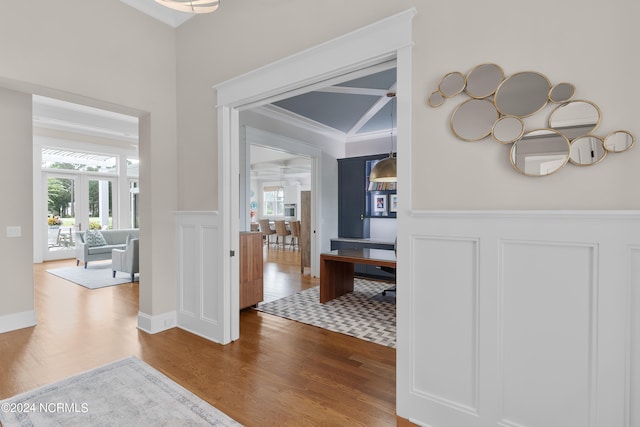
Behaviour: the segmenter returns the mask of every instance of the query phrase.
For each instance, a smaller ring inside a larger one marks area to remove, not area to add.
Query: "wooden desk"
[[[396,254],[394,250],[374,249],[363,248],[365,249],[340,249],[325,253],[320,254],[320,302],[324,303],[354,290],[354,263],[396,268]]]

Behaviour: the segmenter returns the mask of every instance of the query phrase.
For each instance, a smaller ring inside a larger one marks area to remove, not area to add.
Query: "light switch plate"
[[[21,226],[8,226],[6,230],[6,236],[9,237],[21,237]]]

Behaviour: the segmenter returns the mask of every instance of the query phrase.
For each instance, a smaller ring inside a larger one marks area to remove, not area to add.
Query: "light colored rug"
[[[25,426],[45,427],[54,426],[122,426],[141,427],[154,426],[241,426],[237,422],[176,383],[155,369],[134,357],[131,357],[11,398],[0,402],[0,420],[4,427]]]
[[[86,270],[82,264],[79,266],[66,267],[46,270],[49,273],[90,289],[95,289],[127,283],[131,283],[131,278],[130,274],[122,272],[116,272],[116,277],[112,278],[112,265],[110,260],[99,262],[90,262]],[[139,276],[136,275],[136,282]]]
[[[256,309],[260,311],[352,336],[379,344],[396,348],[396,313],[395,296],[382,297],[381,292],[391,286],[387,283],[354,278],[354,292],[346,294],[322,305],[319,301],[319,286],[307,289],[290,296],[266,303],[260,303]]]

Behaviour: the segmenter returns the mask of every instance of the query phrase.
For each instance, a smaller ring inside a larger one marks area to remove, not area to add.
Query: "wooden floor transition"
[[[138,299],[138,283],[133,283],[95,290],[89,290],[47,273],[45,269],[76,264],[71,260],[35,264],[35,303],[38,323],[36,327],[0,334],[0,400],[132,355],[136,356],[246,426],[383,426],[396,425],[395,406],[395,372],[396,354],[394,349],[248,309],[241,312],[241,339],[226,346],[216,344],[177,328],[151,335],[137,329]],[[272,248],[265,251],[265,299],[273,299],[316,285],[318,280],[299,273],[299,252]]]

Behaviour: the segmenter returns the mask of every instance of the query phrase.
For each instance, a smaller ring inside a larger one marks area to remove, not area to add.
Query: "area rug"
[[[240,426],[237,422],[142,361],[134,357],[130,357],[93,370],[5,400],[0,403],[0,420],[4,427],[25,426],[45,427],[52,426],[130,426],[134,427],[151,426]]]
[[[85,270],[84,265],[67,267],[46,270],[49,273],[90,289],[95,289],[127,283],[131,283],[131,275],[123,272],[116,272],[116,277],[113,278],[112,266],[111,261],[106,261],[102,262],[90,262]],[[136,274],[136,282],[138,277]]]
[[[261,303],[255,308],[260,311],[355,337],[390,347],[396,347],[396,312],[395,297],[382,297],[380,292],[389,287],[389,283],[372,281],[356,278],[354,282],[354,292],[347,294],[323,304],[319,303],[319,286],[307,289],[290,296],[266,303]]]

